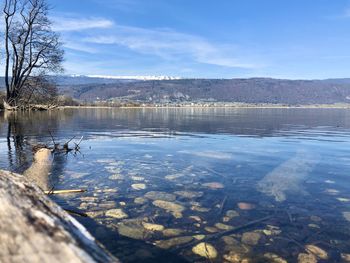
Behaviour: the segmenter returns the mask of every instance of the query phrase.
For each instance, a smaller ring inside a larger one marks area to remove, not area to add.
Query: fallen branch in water
[[[67,190],[51,190],[45,191],[44,190],[45,194],[49,195],[54,194],[63,194],[76,193],[80,193],[88,191],[85,189],[69,189]]]
[[[70,214],[77,215],[83,217],[87,217],[89,216],[85,213],[80,212],[68,209],[62,209],[64,210],[68,213]]]

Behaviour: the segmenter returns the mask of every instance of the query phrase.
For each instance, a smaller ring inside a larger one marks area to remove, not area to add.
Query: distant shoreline
[[[58,109],[118,109],[179,109],[194,108],[203,109],[207,108],[240,109],[350,109],[350,104],[325,104],[317,105],[319,104],[307,105],[280,105],[276,104],[276,105],[271,104],[267,105],[243,104],[239,104],[237,105],[210,105],[206,106],[202,105],[150,105],[141,106],[143,105],[137,106],[83,106],[85,105],[79,106],[59,106]]]

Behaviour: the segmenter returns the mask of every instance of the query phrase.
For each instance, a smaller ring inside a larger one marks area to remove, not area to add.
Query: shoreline
[[[156,106],[58,106],[57,109],[104,109],[207,109],[211,108],[213,109],[217,108],[224,109],[350,109],[350,105],[322,104],[324,105],[292,105],[288,106],[282,105],[228,105],[224,106],[216,105],[211,106],[195,105],[186,105],[178,106],[172,105],[166,106],[168,105]]]

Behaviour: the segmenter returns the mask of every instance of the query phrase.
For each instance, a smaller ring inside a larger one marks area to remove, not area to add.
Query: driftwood
[[[39,187],[33,184],[23,176],[4,171],[0,171],[0,262],[95,262],[120,262],[112,256],[96,243],[95,239],[89,234],[83,226],[47,197]]]
[[[43,192],[48,195],[55,194],[65,194],[78,193],[82,193],[88,191],[85,189],[69,189],[65,190],[47,190]]]
[[[19,106],[13,106],[9,105],[6,101],[3,101],[3,105],[5,110],[10,111],[16,111],[20,109],[23,110],[43,111],[52,110],[58,108],[58,105],[54,104],[47,105],[43,104],[31,104]]]
[[[3,101],[3,105],[5,110],[10,111],[16,111],[18,108],[18,106],[13,106],[9,105],[6,101]]]

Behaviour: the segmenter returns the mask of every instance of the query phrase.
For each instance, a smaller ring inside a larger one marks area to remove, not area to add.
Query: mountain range
[[[107,100],[122,101],[131,101],[149,103],[177,103],[200,102],[230,102],[253,103],[266,103],[295,105],[302,104],[319,104],[350,103],[350,79],[302,80],[293,80],[264,78],[234,79],[182,79],[163,76],[143,76],[139,77],[135,76],[126,77],[100,76],[88,76],[51,76],[52,80],[58,85],[60,93],[70,96],[77,100],[84,101],[103,101]],[[0,85],[3,86],[3,78],[0,78]]]

